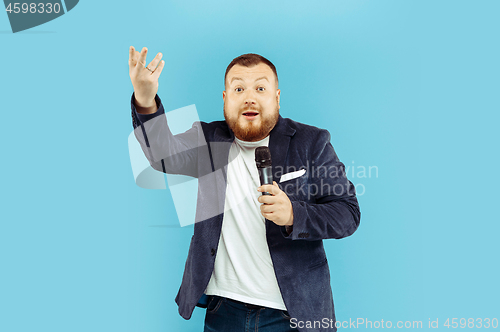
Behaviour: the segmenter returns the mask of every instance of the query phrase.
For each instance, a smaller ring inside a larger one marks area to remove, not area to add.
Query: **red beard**
[[[279,108],[277,105],[275,112],[272,114],[265,116],[262,114],[261,109],[253,107],[247,107],[241,110],[241,111],[236,118],[229,118],[226,112],[224,103],[224,114],[225,120],[229,127],[234,133],[237,138],[244,141],[258,141],[264,139],[270,132],[274,127],[278,121],[279,117]],[[261,116],[261,124],[257,125],[252,121],[248,122],[245,127],[240,126],[238,122],[240,115],[241,117],[242,112],[248,110],[255,110],[259,112],[259,116]]]

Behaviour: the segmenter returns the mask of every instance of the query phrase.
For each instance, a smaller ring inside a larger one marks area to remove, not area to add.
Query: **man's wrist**
[[[137,113],[144,114],[151,114],[155,113],[158,109],[156,101],[156,98],[152,98],[154,99],[148,103],[146,103],[138,101],[134,92],[134,95],[133,102],[136,109]]]

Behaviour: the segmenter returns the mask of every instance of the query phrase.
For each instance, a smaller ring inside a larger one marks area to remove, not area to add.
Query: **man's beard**
[[[260,126],[255,125],[253,121],[247,122],[246,127],[242,127],[238,122],[241,112],[234,118],[229,118],[226,112],[225,105],[224,103],[224,115],[226,122],[237,138],[244,141],[251,141],[249,142],[258,141],[264,139],[270,132],[274,127],[278,121],[279,117],[279,108],[277,104],[275,112],[264,117],[261,110],[253,107],[248,107],[241,110],[241,111],[250,110],[255,110],[259,112],[259,115],[256,116],[262,116]]]

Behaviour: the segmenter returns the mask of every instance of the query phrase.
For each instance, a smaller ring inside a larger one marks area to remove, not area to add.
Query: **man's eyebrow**
[[[235,80],[242,80],[243,82],[243,79],[238,77],[234,77],[232,78],[230,83],[231,83]],[[269,81],[267,77],[265,76],[261,77],[260,77],[255,80],[256,81],[263,79],[265,79]]]

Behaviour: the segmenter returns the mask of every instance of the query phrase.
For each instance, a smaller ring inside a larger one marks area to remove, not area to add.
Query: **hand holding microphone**
[[[256,164],[258,168],[261,185],[257,190],[264,193],[258,199],[259,203],[263,203],[261,206],[261,214],[267,219],[272,221],[276,224],[282,226],[289,226],[293,225],[293,210],[292,205],[287,195],[279,187],[276,182],[272,180],[272,165],[270,152],[268,147],[257,147],[255,153]]]

